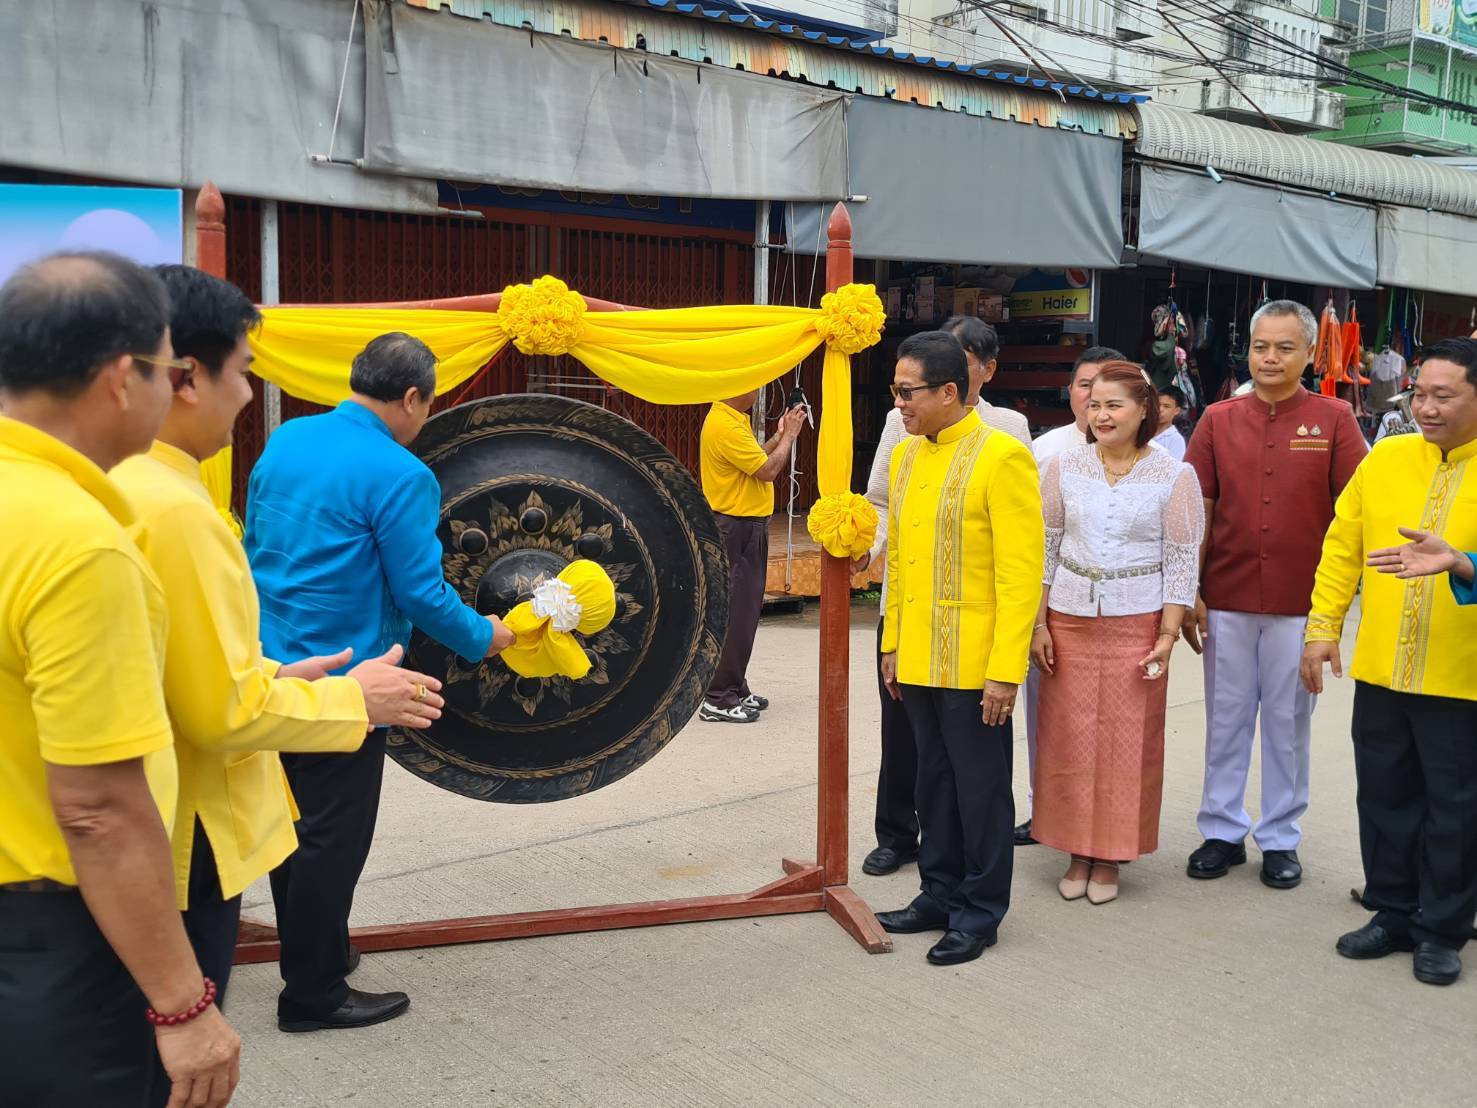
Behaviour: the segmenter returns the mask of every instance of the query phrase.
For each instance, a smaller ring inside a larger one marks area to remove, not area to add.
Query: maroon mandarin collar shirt
[[[1348,403],[1302,390],[1273,407],[1252,393],[1216,403],[1207,409],[1193,435],[1185,459],[1196,471],[1204,498],[1215,502],[1207,556],[1202,570],[1201,595],[1208,608],[1260,614],[1307,616],[1324,535],[1334,516],[1334,503],[1369,448]]]

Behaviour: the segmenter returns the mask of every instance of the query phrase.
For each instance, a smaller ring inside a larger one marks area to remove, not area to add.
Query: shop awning
[[[1445,213],[1382,205],[1378,212],[1377,228],[1379,257],[1378,276],[1382,285],[1477,297],[1477,220]]]
[[[366,5],[365,168],[380,172],[544,189],[728,199],[835,200],[845,195],[846,99],[842,94],[668,57],[478,22],[396,4]]]
[[[1139,126],[1135,147],[1140,157],[1201,168],[1211,166],[1223,175],[1236,175],[1379,203],[1477,216],[1477,174],[1426,160],[1367,150],[1264,130],[1153,103],[1138,104]]]
[[[324,2],[285,4],[275,0],[172,0],[168,3],[97,3],[92,0],[35,0],[0,5],[0,160],[11,166],[118,181],[191,188],[212,179],[224,193],[346,207],[433,212],[439,210],[435,181],[369,174],[356,167],[363,130],[363,53],[357,46],[345,56],[351,6]]]
[[[1217,181],[1205,172],[1144,164],[1141,175],[1139,252],[1218,270],[1315,285],[1351,289],[1373,288],[1377,278],[1375,212],[1372,206],[1336,200],[1271,185],[1254,184],[1225,178]]]
[[[849,192],[868,199],[848,205],[853,220],[855,252],[861,257],[974,264],[1033,265],[1045,267],[1117,268],[1122,254],[1121,205],[1123,143],[1115,138],[980,118],[948,111],[862,98],[853,101],[848,120]],[[825,252],[822,206],[791,204],[787,240],[795,253]]]

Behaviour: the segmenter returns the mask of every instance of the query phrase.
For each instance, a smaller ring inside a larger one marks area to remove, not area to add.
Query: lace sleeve
[[[1204,532],[1204,506],[1199,482],[1191,466],[1180,464],[1165,503],[1163,521],[1163,581],[1164,603],[1193,607],[1197,593],[1199,572],[1199,553]]]
[[[1050,585],[1054,579],[1059,562],[1065,524],[1065,511],[1061,487],[1061,454],[1049,461],[1041,476],[1041,495],[1043,516],[1045,527],[1045,549],[1043,583]]]

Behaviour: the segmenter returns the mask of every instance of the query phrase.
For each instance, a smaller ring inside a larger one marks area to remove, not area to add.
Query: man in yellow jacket
[[[241,893],[296,849],[295,810],[276,751],[355,751],[372,725],[426,726],[439,715],[439,681],[398,668],[399,648],[379,659],[362,662],[345,677],[324,677],[348,657],[310,658],[284,666],[261,655],[257,596],[241,542],[210,500],[199,465],[229,443],[235,418],[251,397],[247,332],[259,319],[255,308],[236,287],[187,266],[158,268],[171,298],[171,336],[176,356],[190,368],[175,370],[173,402],[150,452],[121,462],[110,474],[136,512],[132,536],[163,585],[168,617],[163,680],[179,769],[179,796],[172,837],[177,900],[202,969],[224,995],[238,928]]]
[[[1025,678],[1044,562],[1044,532],[1037,472],[1030,450],[1009,435],[989,428],[967,404],[968,370],[963,349],[948,333],[928,332],[908,337],[899,348],[892,391],[909,437],[896,447],[891,459],[887,563],[887,598],[881,647],[883,680],[890,694],[901,699],[915,734],[918,753],[917,807],[922,836],[919,858],[921,892],[908,907],[877,916],[889,932],[946,931],[926,955],[930,964],[947,965],[972,960],[993,944],[1009,903],[1014,825],[1011,715],[1018,687]]]
[[[1392,548],[1410,523],[1459,550],[1477,549],[1477,339],[1450,339],[1426,350],[1411,406],[1422,434],[1386,437],[1361,463],[1337,502],[1317,571],[1301,669],[1309,693],[1321,692],[1325,664],[1342,676],[1339,642],[1348,608],[1362,583],[1362,608],[1351,670],[1355,683],[1353,735],[1361,848],[1366,880],[1362,903],[1375,914],[1367,925],[1338,939],[1337,952],[1354,959],[1380,958],[1398,951],[1414,951],[1413,976],[1427,984],[1451,985],[1461,973],[1460,950],[1469,937],[1477,902],[1477,635],[1451,587],[1439,578],[1388,570],[1410,556]]]

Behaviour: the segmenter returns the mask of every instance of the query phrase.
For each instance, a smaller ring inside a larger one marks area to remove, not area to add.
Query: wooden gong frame
[[[517,913],[381,925],[352,930],[350,939],[363,952],[375,952],[658,925],[826,911],[869,953],[889,953],[894,946],[863,899],[849,887],[848,835],[850,572],[847,560],[823,552],[821,577],[816,849],[814,861],[782,859],[783,876],[755,890],[736,894],[599,905]],[[225,206],[217,187],[207,182],[196,199],[196,264],[201,270],[225,279]],[[827,287],[831,292],[852,281],[853,273],[852,223],[843,203],[836,205],[828,222]],[[274,926],[243,918],[235,958],[237,964],[275,961],[281,952]],[[495,311],[501,295],[495,294],[375,306]],[[624,305],[585,298],[594,310],[626,310]]]

